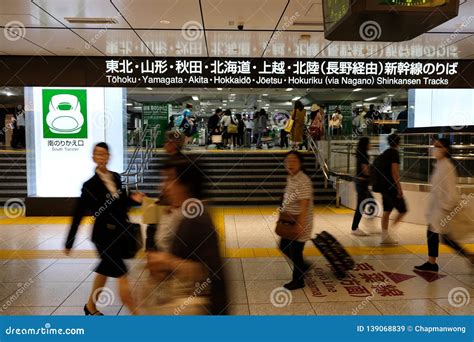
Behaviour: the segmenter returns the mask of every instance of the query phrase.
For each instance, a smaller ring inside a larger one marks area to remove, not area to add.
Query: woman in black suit
[[[81,196],[76,207],[65,246],[66,255],[70,254],[80,222],[87,212],[91,211],[95,219],[91,240],[95,245],[101,260],[95,271],[96,275],[88,302],[84,307],[85,315],[103,315],[96,307],[96,302],[106,283],[108,277],[118,278],[119,294],[123,303],[133,315],[137,311],[132,297],[127,275],[127,268],[122,257],[124,249],[123,241],[127,236],[126,228],[128,223],[127,211],[131,205],[140,203],[143,197],[142,193],[134,193],[129,196],[122,188],[120,175],[107,169],[107,165],[109,158],[109,149],[106,143],[102,142],[95,145],[93,152],[93,159],[97,166],[95,171],[95,175],[83,184]]]

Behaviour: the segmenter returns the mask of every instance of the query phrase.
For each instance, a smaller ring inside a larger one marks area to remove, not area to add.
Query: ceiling
[[[301,57],[368,58],[474,58],[474,0],[461,0],[459,16],[408,42],[394,43],[370,42],[331,42],[324,38],[321,0],[118,0],[0,0],[0,26],[4,34],[0,34],[0,55],[50,55],[73,56],[195,56],[228,57]],[[71,23],[64,18],[110,18],[114,24],[93,24]],[[242,32],[236,27],[243,24]]]

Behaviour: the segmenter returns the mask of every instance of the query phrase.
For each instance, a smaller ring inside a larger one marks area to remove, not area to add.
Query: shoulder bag
[[[298,215],[295,215],[284,212],[280,212],[280,214],[276,226],[275,233],[279,236],[285,239],[292,240],[297,240],[299,236],[299,229],[297,221],[298,221]]]

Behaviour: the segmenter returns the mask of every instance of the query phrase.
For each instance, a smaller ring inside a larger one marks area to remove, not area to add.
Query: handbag
[[[291,133],[292,128],[294,123],[294,121],[291,117],[287,122],[285,127],[284,130],[285,132],[290,133]]]
[[[124,230],[123,235],[123,246],[122,259],[131,259],[135,257],[137,253],[143,246],[143,237],[140,224],[133,223],[129,223]]]
[[[162,215],[168,207],[160,203],[157,198],[144,197],[142,201],[141,210],[142,208],[142,224],[158,224]]]
[[[230,123],[227,128],[227,132],[230,134],[234,134],[238,133],[238,129],[237,125],[236,125],[232,123]]]
[[[277,235],[285,239],[292,240],[297,240],[299,236],[299,230],[297,226],[298,215],[295,215],[284,212],[280,212],[280,214],[276,225],[275,232]]]

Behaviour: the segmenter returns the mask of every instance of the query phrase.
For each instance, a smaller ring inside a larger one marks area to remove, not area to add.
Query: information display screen
[[[465,127],[474,125],[474,89],[411,89],[409,92],[409,106],[408,117],[409,115],[408,126],[411,128],[436,127],[450,127],[454,129],[461,129]]]
[[[336,23],[347,14],[350,8],[350,0],[324,0],[323,3],[325,29],[328,30]]]

